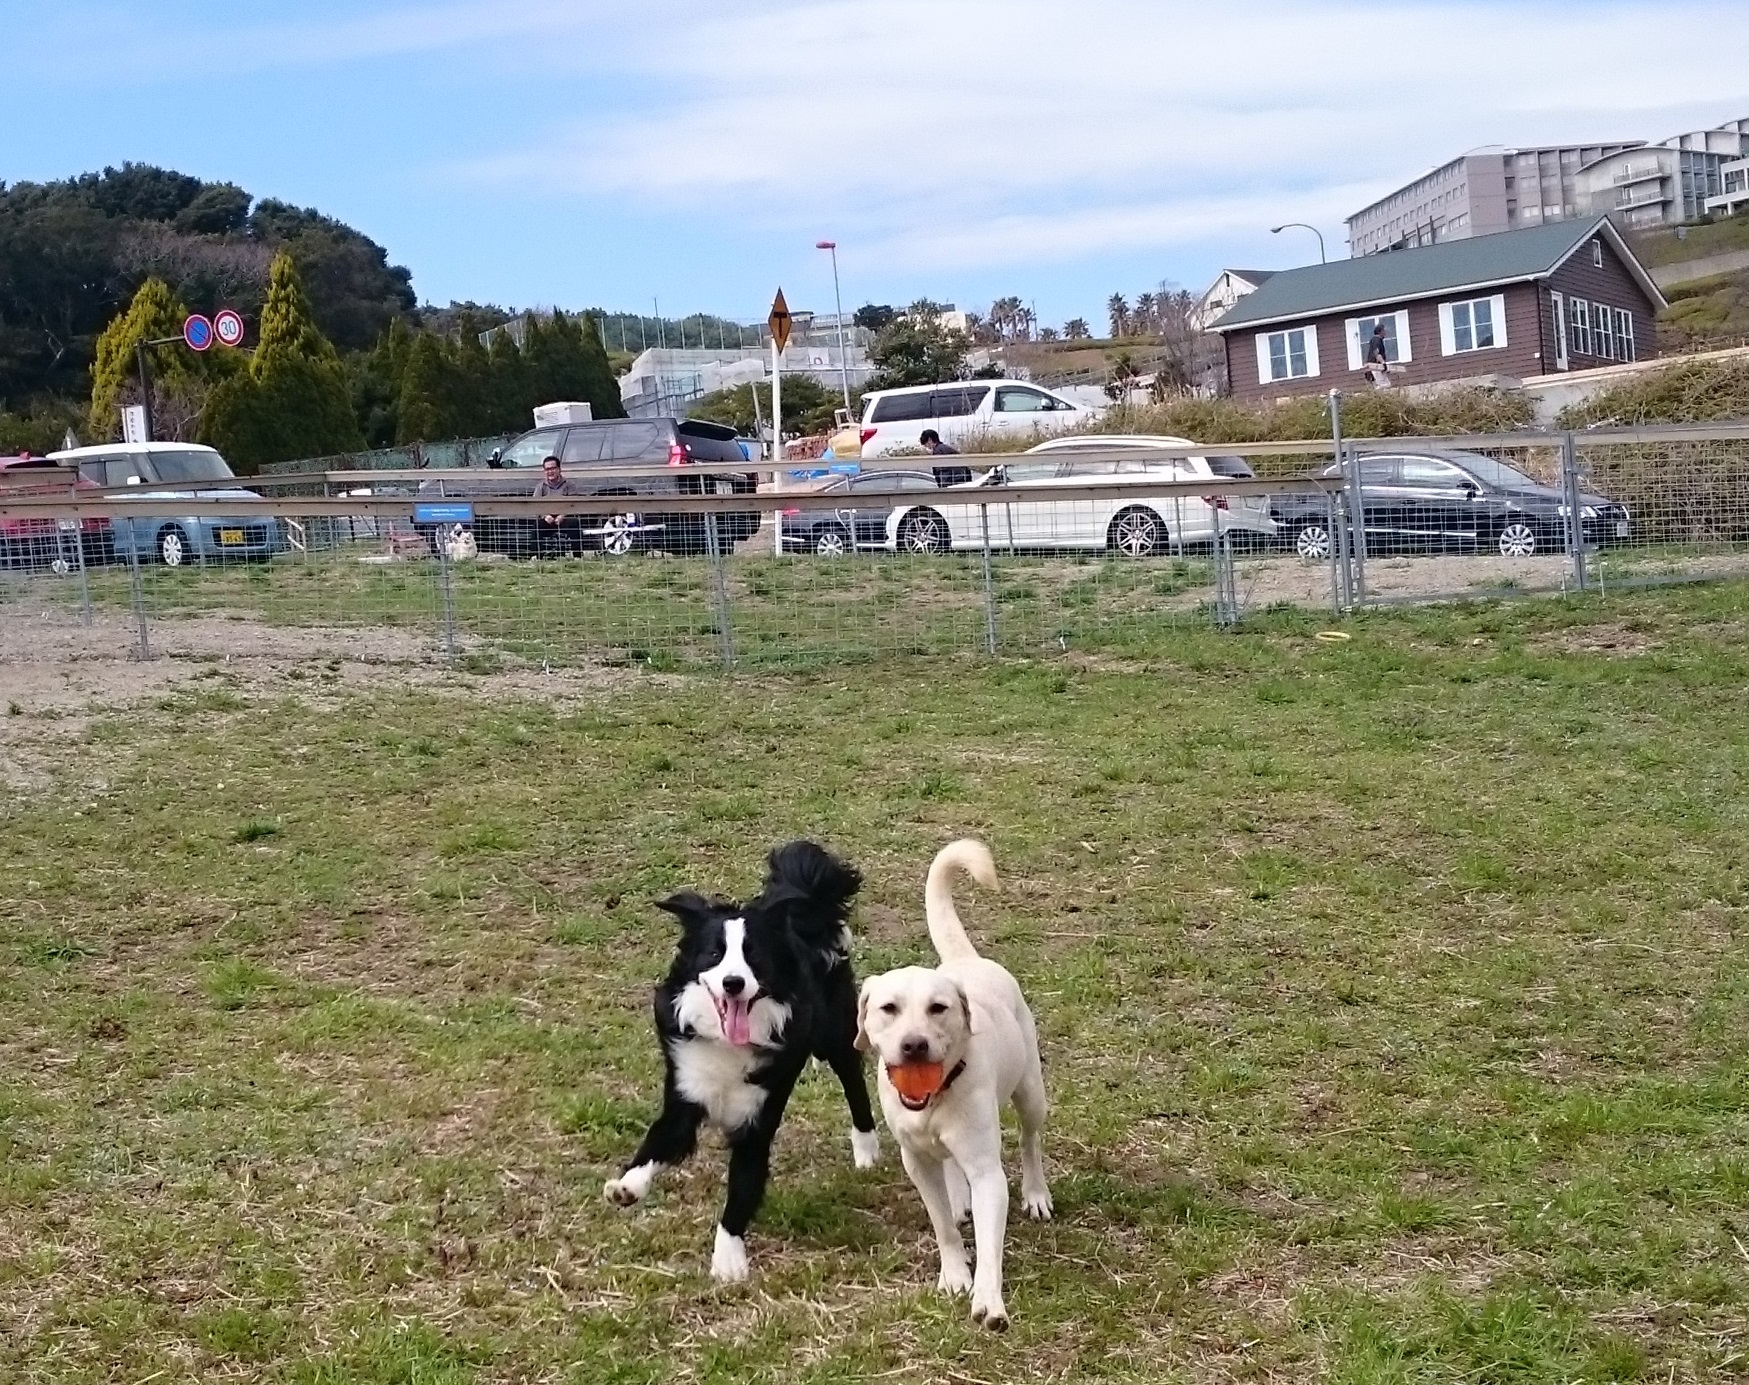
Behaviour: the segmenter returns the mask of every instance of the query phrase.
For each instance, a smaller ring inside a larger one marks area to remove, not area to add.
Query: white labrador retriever
[[[956,911],[949,880],[960,871],[992,890],[998,885],[992,854],[982,842],[960,839],[938,852],[927,874],[925,904],[930,939],[942,962],[938,968],[908,967],[871,977],[862,985],[857,1045],[879,1055],[878,1093],[885,1118],[899,1145],[905,1167],[923,1200],[940,1247],[939,1288],[950,1293],[972,1292],[972,1318],[998,1331],[1009,1326],[1002,1294],[1002,1259],[1009,1190],[1001,1163],[1000,1107],[1012,1098],[1021,1123],[1023,1206],[1033,1218],[1050,1219],[1053,1206],[1043,1167],[1041,1139],[1046,1101],[1035,1023],[1016,981],[1002,966],[977,954]],[[969,1270],[958,1224],[970,1210],[977,1256],[975,1275]]]

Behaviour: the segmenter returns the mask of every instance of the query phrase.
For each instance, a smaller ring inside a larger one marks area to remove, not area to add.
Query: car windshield
[[[160,483],[183,483],[233,479],[233,473],[223,457],[212,451],[188,450],[190,451],[151,452],[150,459],[153,471]]]
[[[1486,484],[1503,489],[1514,489],[1540,486],[1538,482],[1507,464],[1485,456],[1467,454],[1453,460],[1472,473]]]

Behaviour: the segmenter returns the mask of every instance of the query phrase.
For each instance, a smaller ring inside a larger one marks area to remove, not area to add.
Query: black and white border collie
[[[653,1003],[666,1068],[662,1109],[623,1174],[605,1185],[606,1198],[627,1207],[643,1198],[659,1170],[679,1163],[694,1151],[699,1125],[708,1120],[725,1134],[730,1150],[727,1198],[716,1233],[710,1274],[719,1282],[743,1281],[749,1273],[744,1234],[765,1193],[771,1145],[795,1084],[811,1056],[828,1064],[840,1080],[851,1114],[853,1159],[859,1169],[873,1166],[879,1148],[857,1037],[857,989],[849,958],[848,914],[862,879],[858,870],[809,841],[796,841],[771,851],[763,891],[744,904],[682,892],[659,902],[683,927],[674,962]]]

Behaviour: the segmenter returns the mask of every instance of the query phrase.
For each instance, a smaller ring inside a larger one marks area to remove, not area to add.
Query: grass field
[[[1744,954],[1749,591],[1737,584],[1610,598],[1369,614],[1327,644],[1313,616],[1267,615],[1226,636],[1186,623],[1117,654],[1012,662],[920,660],[735,680],[620,670],[566,679],[343,677],[346,650],[269,678],[214,661],[156,700],[90,712],[10,699],[7,734],[57,745],[53,778],[0,807],[0,1381],[267,1381],[282,1385],[934,1381],[1694,1382],[1749,1378],[1749,975]],[[753,1282],[719,1291],[704,1277],[723,1170],[714,1146],[629,1214],[599,1196],[654,1109],[660,1070],[647,1010],[673,935],[649,900],[681,886],[746,892],[769,845],[805,832],[865,867],[857,962],[864,972],[923,957],[921,871],[938,845],[964,832],[991,840],[1007,889],[966,903],[974,936],[1019,975],[1040,1018],[1054,1109],[1046,1145],[1059,1219],[1010,1225],[1006,1336],[988,1335],[936,1294],[925,1218],[887,1143],[879,1170],[851,1168],[843,1107],[825,1073],[806,1077],[779,1140],[773,1192],[752,1233]]]

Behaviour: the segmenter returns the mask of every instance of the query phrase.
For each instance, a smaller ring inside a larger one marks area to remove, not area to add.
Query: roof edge
[[[1553,270],[1540,270],[1532,273],[1495,278],[1404,295],[1391,295],[1341,304],[1306,312],[1287,314],[1235,323],[1224,329],[1219,320],[1208,329],[1216,333],[1290,322],[1301,322],[1361,309],[1394,303],[1406,303],[1470,292],[1475,290],[1535,281],[1547,276]]]

